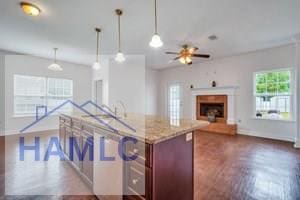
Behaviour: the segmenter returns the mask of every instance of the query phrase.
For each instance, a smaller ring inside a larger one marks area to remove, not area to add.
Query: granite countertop
[[[129,136],[145,142],[151,144],[155,144],[175,137],[204,127],[210,124],[205,121],[185,119],[171,119],[159,116],[129,113],[126,117],[120,117],[119,119],[124,122],[135,130],[135,131],[132,130],[116,120],[117,119],[109,118],[100,115],[96,115],[97,117],[114,129],[118,132],[114,132],[109,128],[103,124],[99,123],[97,120],[90,116],[85,116],[84,114],[74,113],[60,113],[63,115],[79,120],[84,123],[87,123],[94,126],[98,128],[104,129],[112,132],[112,134],[117,134],[121,136]]]

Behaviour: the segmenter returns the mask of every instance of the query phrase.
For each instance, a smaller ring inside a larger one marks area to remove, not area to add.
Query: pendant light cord
[[[97,41],[96,54],[96,62],[99,62],[99,31],[97,31]]]
[[[58,49],[59,48],[54,48],[54,63],[57,63],[56,54],[56,53]]]
[[[121,37],[120,22],[120,15],[118,15],[118,52],[121,52]]]
[[[155,5],[154,8],[155,6],[154,12],[155,10],[155,34],[157,34],[157,2],[158,1],[154,0],[155,2],[154,1]]]

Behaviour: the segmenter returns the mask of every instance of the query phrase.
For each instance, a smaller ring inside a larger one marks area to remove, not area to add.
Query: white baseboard
[[[295,148],[300,148],[300,139],[296,140],[296,141],[294,145]]]
[[[242,129],[238,129],[238,134],[252,136],[264,138],[279,140],[293,142],[296,140],[293,138],[291,138],[283,136],[275,135],[268,133],[264,132],[260,132],[249,130]]]

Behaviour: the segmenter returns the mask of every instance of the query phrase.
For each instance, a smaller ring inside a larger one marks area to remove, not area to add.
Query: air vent
[[[215,35],[210,35],[208,38],[212,41],[217,40],[219,38]]]

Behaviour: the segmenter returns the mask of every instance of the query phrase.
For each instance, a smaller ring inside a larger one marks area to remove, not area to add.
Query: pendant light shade
[[[96,33],[97,35],[96,50],[96,60],[92,67],[93,67],[94,70],[98,70],[102,68],[101,67],[99,60],[99,35],[101,31],[101,29],[99,28],[95,28]]]
[[[149,44],[151,47],[157,48],[163,46],[163,42],[161,40],[160,36],[158,34],[154,34]]]
[[[119,62],[124,62],[125,61],[125,57],[123,53],[122,52],[118,52],[115,58],[116,61]]]
[[[154,12],[155,10],[154,16],[155,14],[155,32],[149,44],[152,47],[157,48],[163,46],[163,43],[159,35],[158,36],[157,25],[157,4],[156,0],[154,0],[155,3],[154,8],[155,6]]]
[[[123,11],[119,9],[115,9],[117,10],[115,11],[118,17],[118,52],[115,58],[116,61],[122,63],[120,62],[124,62],[125,61],[125,57],[121,50],[121,25],[120,18],[123,13]]]
[[[57,63],[56,56],[58,48],[54,48],[54,63],[53,63],[47,67],[49,68],[47,69],[54,71],[61,71],[64,69],[58,64]]]

